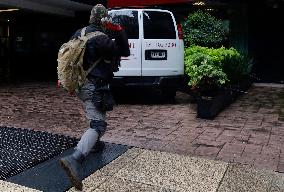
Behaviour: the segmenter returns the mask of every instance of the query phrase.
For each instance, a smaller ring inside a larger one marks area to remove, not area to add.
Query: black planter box
[[[233,85],[227,88],[220,90],[213,96],[201,96],[197,97],[197,117],[199,118],[208,119],[212,119],[218,115],[224,108],[232,103],[236,98],[242,94],[251,86],[252,82],[249,80],[245,79],[245,80],[241,82],[236,85]]]
[[[202,96],[197,98],[197,117],[200,118],[208,119],[212,119],[223,109],[224,105],[225,94],[223,93],[221,93],[217,95],[212,97]]]

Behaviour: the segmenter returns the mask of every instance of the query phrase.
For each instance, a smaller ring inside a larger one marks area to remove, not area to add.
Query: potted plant
[[[198,117],[205,118],[209,118],[213,117],[222,109],[223,105],[222,101],[225,96],[223,91],[222,91],[224,87],[228,81],[227,75],[223,72],[221,67],[212,57],[207,54],[201,52],[202,47],[194,47],[196,46],[186,49],[185,58],[185,72],[189,78],[188,84],[191,88],[197,101],[197,111]]]
[[[197,113],[198,117],[211,119],[216,116],[224,107],[228,105],[242,92],[248,88],[249,84],[245,81],[249,75],[252,64],[245,59],[238,51],[233,48],[227,49],[223,47],[217,49],[198,46],[191,46],[185,50],[185,72],[189,80],[188,84],[191,88],[197,101]]]
[[[237,96],[248,88],[250,84],[249,77],[253,63],[233,48],[226,48],[222,45],[226,44],[226,33],[222,21],[207,13],[200,10],[189,15],[183,23],[184,38],[186,47],[185,52],[185,72],[191,92],[195,96],[197,103],[197,113],[198,117],[210,119],[216,116],[223,108],[231,103]]]

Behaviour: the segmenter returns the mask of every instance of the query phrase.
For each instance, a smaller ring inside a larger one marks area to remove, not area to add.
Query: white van
[[[155,87],[161,89],[163,94],[170,96],[174,96],[178,87],[180,86],[182,78],[184,74],[184,45],[181,32],[181,26],[177,25],[176,21],[173,14],[170,11],[158,9],[119,9],[109,11],[109,14],[115,23],[119,23],[123,25],[128,36],[131,55],[128,57],[122,58],[121,65],[118,72],[115,73],[113,86],[146,86]]]

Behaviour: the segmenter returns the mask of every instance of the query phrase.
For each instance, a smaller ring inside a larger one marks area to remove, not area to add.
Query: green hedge
[[[250,74],[252,66],[252,63],[244,56],[240,54],[237,50],[233,48],[227,49],[223,47],[217,49],[198,46],[192,46],[185,49],[185,73],[189,78],[189,82],[188,84],[194,88],[206,90],[219,88],[227,85],[231,83],[232,84],[238,83],[241,79]]]
[[[206,12],[204,12],[200,10],[197,11],[189,15],[182,25],[183,27],[185,46],[187,47],[193,45],[205,46],[210,47],[220,47],[224,41],[225,39],[225,30],[221,20],[218,19]]]

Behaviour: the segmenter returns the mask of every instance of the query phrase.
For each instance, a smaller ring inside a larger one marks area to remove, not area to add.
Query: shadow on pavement
[[[195,102],[192,96],[186,93],[181,92],[177,90],[176,96],[166,96],[159,90],[151,88],[120,88],[122,89],[117,89],[113,91],[114,97],[117,104],[139,104],[143,105],[143,104],[147,105],[152,104],[158,105],[169,104],[183,104]]]

